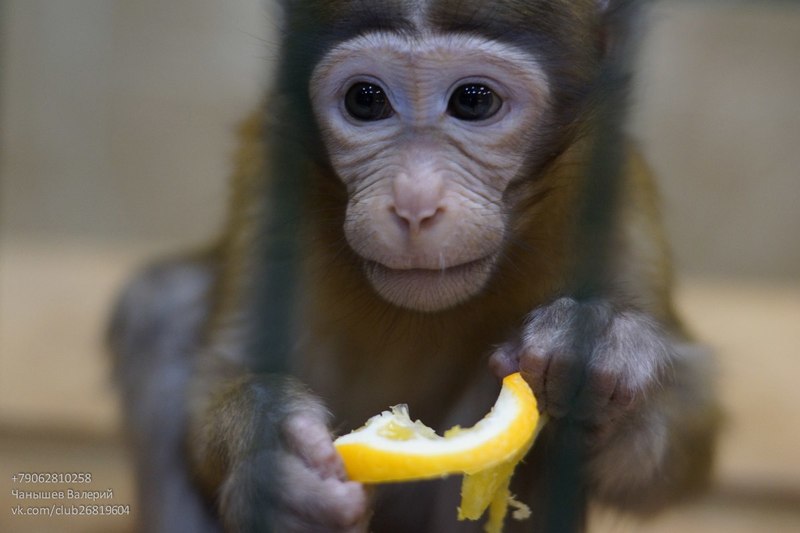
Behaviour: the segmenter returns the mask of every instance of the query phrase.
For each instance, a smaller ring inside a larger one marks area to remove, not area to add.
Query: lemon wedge
[[[486,416],[470,428],[453,427],[441,436],[418,420],[413,422],[405,405],[396,406],[369,419],[364,426],[335,440],[334,445],[341,456],[350,479],[367,483],[396,482],[444,477],[453,474],[464,474],[459,519],[477,520],[489,507],[490,515],[486,531],[500,531],[509,503],[520,505],[512,499],[508,486],[516,464],[524,458],[541,426],[535,398],[529,386],[518,372],[505,378],[495,404]]]

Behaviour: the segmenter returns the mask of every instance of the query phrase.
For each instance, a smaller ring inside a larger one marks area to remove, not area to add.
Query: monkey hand
[[[565,297],[537,309],[528,316],[521,333],[517,338],[501,346],[492,356],[490,364],[494,372],[501,377],[518,370],[530,384],[538,400],[540,411],[557,419],[569,414],[573,419],[585,423],[594,444],[604,441],[621,422],[640,412],[647,401],[665,380],[670,363],[669,340],[654,320],[641,312],[629,309],[616,309],[607,301],[580,302]]]
[[[341,459],[334,449],[324,414],[315,410],[305,410],[287,415],[280,427],[275,449],[253,454],[240,462],[239,467],[232,470],[223,488],[222,506],[223,514],[241,516],[254,512],[263,513],[257,518],[226,520],[226,529],[239,530],[242,524],[267,523],[269,531],[292,533],[321,532],[330,533],[361,533],[367,531],[370,516],[368,496],[363,485],[347,480]]]

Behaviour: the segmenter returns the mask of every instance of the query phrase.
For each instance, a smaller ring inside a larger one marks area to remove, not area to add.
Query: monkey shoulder
[[[145,367],[154,364],[187,358],[197,345],[206,319],[209,313],[210,297],[216,275],[218,260],[215,253],[205,252],[159,260],[146,266],[126,284],[117,300],[107,332],[107,342],[114,359],[115,370],[118,375],[137,371],[135,367]]]

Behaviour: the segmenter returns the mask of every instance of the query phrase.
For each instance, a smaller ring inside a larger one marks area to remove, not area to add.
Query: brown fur
[[[672,307],[669,256],[659,219],[657,195],[649,171],[632,146],[627,150],[618,204],[609,239],[606,301],[579,303],[568,300],[580,252],[573,237],[580,232],[580,202],[596,131],[591,108],[592,81],[602,60],[601,17],[595,16],[595,1],[576,2],[483,3],[456,12],[449,1],[432,2],[426,15],[434,26],[454,31],[473,31],[524,46],[542,45],[554,92],[540,132],[525,139],[530,155],[524,173],[509,186],[503,200],[510,213],[504,252],[488,285],[477,295],[455,307],[431,313],[401,309],[381,299],[365,279],[360,260],[347,244],[342,229],[347,194],[325,158],[315,147],[308,148],[303,162],[308,178],[302,207],[296,216],[302,248],[294,322],[298,338],[287,369],[295,379],[258,374],[260,356],[247,350],[247,336],[260,323],[249,305],[263,269],[263,221],[268,215],[273,166],[287,135],[297,135],[286,116],[305,96],[279,89],[268,101],[276,112],[266,121],[261,110],[243,124],[228,220],[218,243],[201,259],[172,261],[162,269],[174,273],[192,264],[204,274],[195,291],[209,313],[180,330],[189,347],[172,353],[174,319],[156,314],[174,294],[175,284],[146,274],[139,283],[149,286],[146,299],[139,288],[123,298],[112,339],[128,395],[128,417],[140,421],[139,434],[157,435],[161,426],[176,426],[168,436],[142,446],[141,459],[146,463],[149,449],[181,454],[179,477],[142,481],[143,494],[187,492],[188,478],[200,488],[209,515],[186,523],[205,523],[212,531],[216,520],[229,530],[246,530],[270,523],[280,531],[363,531],[368,517],[362,488],[343,482],[329,444],[304,448],[286,421],[300,414],[316,433],[328,423],[339,432],[352,428],[389,405],[408,403],[412,415],[439,429],[456,423],[470,424],[485,413],[499,389],[487,366],[535,368],[542,363],[531,346],[555,346],[555,357],[575,347],[560,343],[559,306],[588,313],[602,326],[595,334],[600,344],[610,338],[628,350],[617,360],[612,353],[594,362],[600,384],[609,376],[635,384],[618,392],[631,403],[608,408],[621,421],[606,427],[592,418],[584,483],[593,498],[631,510],[651,512],[707,481],[716,417],[709,361],[692,347]],[[450,483],[391,487],[377,498],[374,531],[466,531],[475,526],[452,522],[456,493]],[[289,1],[288,41],[307,24],[330,32],[318,35],[322,47],[366,28],[387,27],[410,32],[405,2],[390,3],[385,10],[367,11],[365,2],[308,2],[304,9]],[[158,373],[159,361],[178,356],[188,377],[169,393],[180,414],[170,417],[142,409],[146,374],[128,371],[138,358],[155,361],[147,372]],[[535,502],[543,493],[540,472],[548,452],[539,446],[516,481],[522,496]],[[284,69],[301,80],[320,52],[312,45],[295,53]],[[308,475],[321,485],[341,487],[347,496],[335,501],[306,487]],[[643,352],[668,353],[668,361],[637,360],[632,350],[641,329]],[[171,512],[197,513],[197,496],[189,494]],[[175,530],[174,521],[152,519],[147,526],[159,531]],[[557,400],[539,389],[546,410]],[[133,316],[153,317],[152,325],[140,326]],[[190,312],[188,303],[175,307],[174,314]],[[319,140],[300,137],[296,141],[310,145]]]

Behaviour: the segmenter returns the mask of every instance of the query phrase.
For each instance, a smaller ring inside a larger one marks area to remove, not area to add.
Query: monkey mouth
[[[417,268],[392,268],[375,261],[365,261],[365,273],[368,280],[381,297],[393,304],[409,309],[428,312],[444,310],[463,302],[476,294],[484,287],[491,276],[496,260],[496,255],[490,255],[481,258],[437,269]]]

